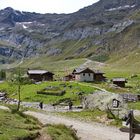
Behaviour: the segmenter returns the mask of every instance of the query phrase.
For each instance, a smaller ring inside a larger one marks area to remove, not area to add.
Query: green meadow
[[[21,100],[24,101],[34,102],[38,102],[42,101],[47,104],[50,103],[52,104],[53,103],[59,102],[59,100],[66,99],[66,98],[70,98],[74,103],[75,104],[80,104],[80,99],[78,93],[89,94],[93,93],[97,89],[90,86],[84,85],[78,84],[80,83],[72,82],[61,82],[56,81],[52,82],[43,82],[40,84],[30,84],[22,85],[21,88]],[[17,90],[18,86],[14,84],[6,82],[0,84],[0,91],[3,91],[7,93],[10,98],[13,98],[18,99]],[[65,90],[65,94],[61,96],[54,96],[52,92],[52,95],[36,94],[38,93],[36,92],[48,87],[58,87],[62,90]]]

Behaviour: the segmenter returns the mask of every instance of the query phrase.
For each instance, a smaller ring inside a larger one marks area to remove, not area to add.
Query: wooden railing
[[[121,128],[119,129],[123,132],[128,132],[129,134],[129,140],[133,140],[135,136],[135,134],[140,134],[140,122],[135,119],[134,117],[133,110],[129,111],[129,112],[125,119],[126,123],[126,125],[129,125],[129,128]]]

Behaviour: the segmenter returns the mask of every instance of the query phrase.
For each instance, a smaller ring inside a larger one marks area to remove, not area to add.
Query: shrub
[[[0,73],[0,78],[1,80],[5,80],[6,78],[6,72],[3,70],[1,70]]]

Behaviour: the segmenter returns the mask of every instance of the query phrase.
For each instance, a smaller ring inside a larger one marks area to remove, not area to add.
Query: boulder
[[[119,118],[120,118],[124,117],[125,113],[126,115],[128,111],[127,109],[127,105],[123,99],[123,97],[121,95],[113,93],[108,92],[104,92],[100,91],[101,92],[97,92],[91,95],[88,95],[84,97],[82,101],[83,107],[83,108],[88,109],[93,109],[97,108],[103,111],[105,111],[110,110],[115,116],[119,116]],[[116,107],[114,107],[113,102],[113,100],[116,100],[118,102],[118,106]]]

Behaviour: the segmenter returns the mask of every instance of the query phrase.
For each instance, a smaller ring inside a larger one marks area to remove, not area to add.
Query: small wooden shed
[[[98,70],[94,70],[94,80],[98,82],[103,81],[107,80],[105,79],[107,78],[103,75],[106,74]]]
[[[75,76],[73,74],[69,74],[63,77],[64,82],[65,81],[70,81],[74,80]]]
[[[38,82],[39,81],[53,81],[53,75],[55,75],[51,72],[44,70],[28,70],[27,73],[28,77],[33,80]]]
[[[127,82],[128,81],[124,78],[113,78],[112,80],[113,84],[114,84],[120,87],[125,87],[125,85]]]

